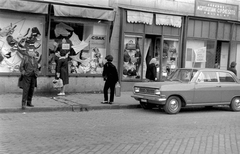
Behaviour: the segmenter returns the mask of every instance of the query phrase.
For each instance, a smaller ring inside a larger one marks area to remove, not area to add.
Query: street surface
[[[178,115],[169,115],[158,109],[153,110],[133,109],[107,110],[101,110],[78,112],[37,112],[17,113],[6,113],[0,114],[0,153],[3,154],[112,154],[116,153],[121,154],[189,154],[240,154],[240,113],[236,112],[232,112],[226,109],[217,108],[211,109],[201,109],[188,109],[182,110]]]

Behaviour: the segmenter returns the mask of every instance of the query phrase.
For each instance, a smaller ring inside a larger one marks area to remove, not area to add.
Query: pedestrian
[[[228,70],[231,71],[237,76],[237,72],[236,68],[235,68],[237,63],[233,61],[232,63],[231,61],[230,68],[229,66]]]
[[[114,101],[114,96],[115,86],[118,81],[119,81],[118,74],[116,67],[112,64],[113,59],[112,55],[108,55],[104,58],[108,61],[104,64],[103,72],[102,75],[105,82],[103,92],[104,90],[104,101],[100,102],[103,104],[109,104],[107,103],[112,104]],[[110,87],[110,101],[108,101],[108,90]]]
[[[24,55],[23,59],[20,65],[20,69],[19,67],[22,76],[23,88],[22,86],[23,91],[22,96],[22,109],[25,109],[27,105],[29,107],[34,107],[34,105],[32,105],[32,99],[34,91],[34,88],[37,87],[37,78],[39,73],[38,64],[36,57],[36,53],[32,50],[29,50],[26,55]]]
[[[63,87],[61,87],[60,93],[56,94],[59,96],[64,96],[65,94],[65,85],[69,84],[69,79],[68,64],[68,54],[70,54],[60,50],[60,56],[57,60],[56,71],[56,79],[60,79],[58,78],[62,79],[63,83]]]
[[[146,76],[146,78],[150,81],[156,81],[157,79],[157,66],[159,65],[157,59],[158,58],[152,58],[149,63],[147,67]]]

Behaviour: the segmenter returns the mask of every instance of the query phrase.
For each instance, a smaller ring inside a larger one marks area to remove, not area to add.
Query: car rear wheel
[[[232,99],[230,106],[231,110],[236,111],[240,111],[240,97],[236,97]]]
[[[146,102],[141,102],[140,100],[140,104],[143,109],[152,109],[153,107],[153,105],[145,103]]]
[[[176,96],[172,96],[168,98],[166,104],[164,106],[164,111],[169,114],[175,114],[179,112],[181,108],[181,103],[182,105],[180,98]]]

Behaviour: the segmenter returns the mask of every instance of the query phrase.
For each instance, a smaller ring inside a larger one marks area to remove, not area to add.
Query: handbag
[[[115,95],[116,97],[120,97],[121,95],[121,87],[119,82],[117,82],[115,86]]]
[[[61,78],[57,79],[54,79],[53,82],[53,88],[59,88],[63,87],[63,82]]]
[[[19,88],[23,89],[23,75],[21,75],[18,80],[18,86]]]

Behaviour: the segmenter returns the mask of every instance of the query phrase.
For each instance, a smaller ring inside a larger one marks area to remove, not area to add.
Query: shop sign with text
[[[195,5],[195,16],[207,17],[214,18],[224,19],[233,20],[238,20],[238,5],[227,4],[214,2],[198,0],[196,0]]]

